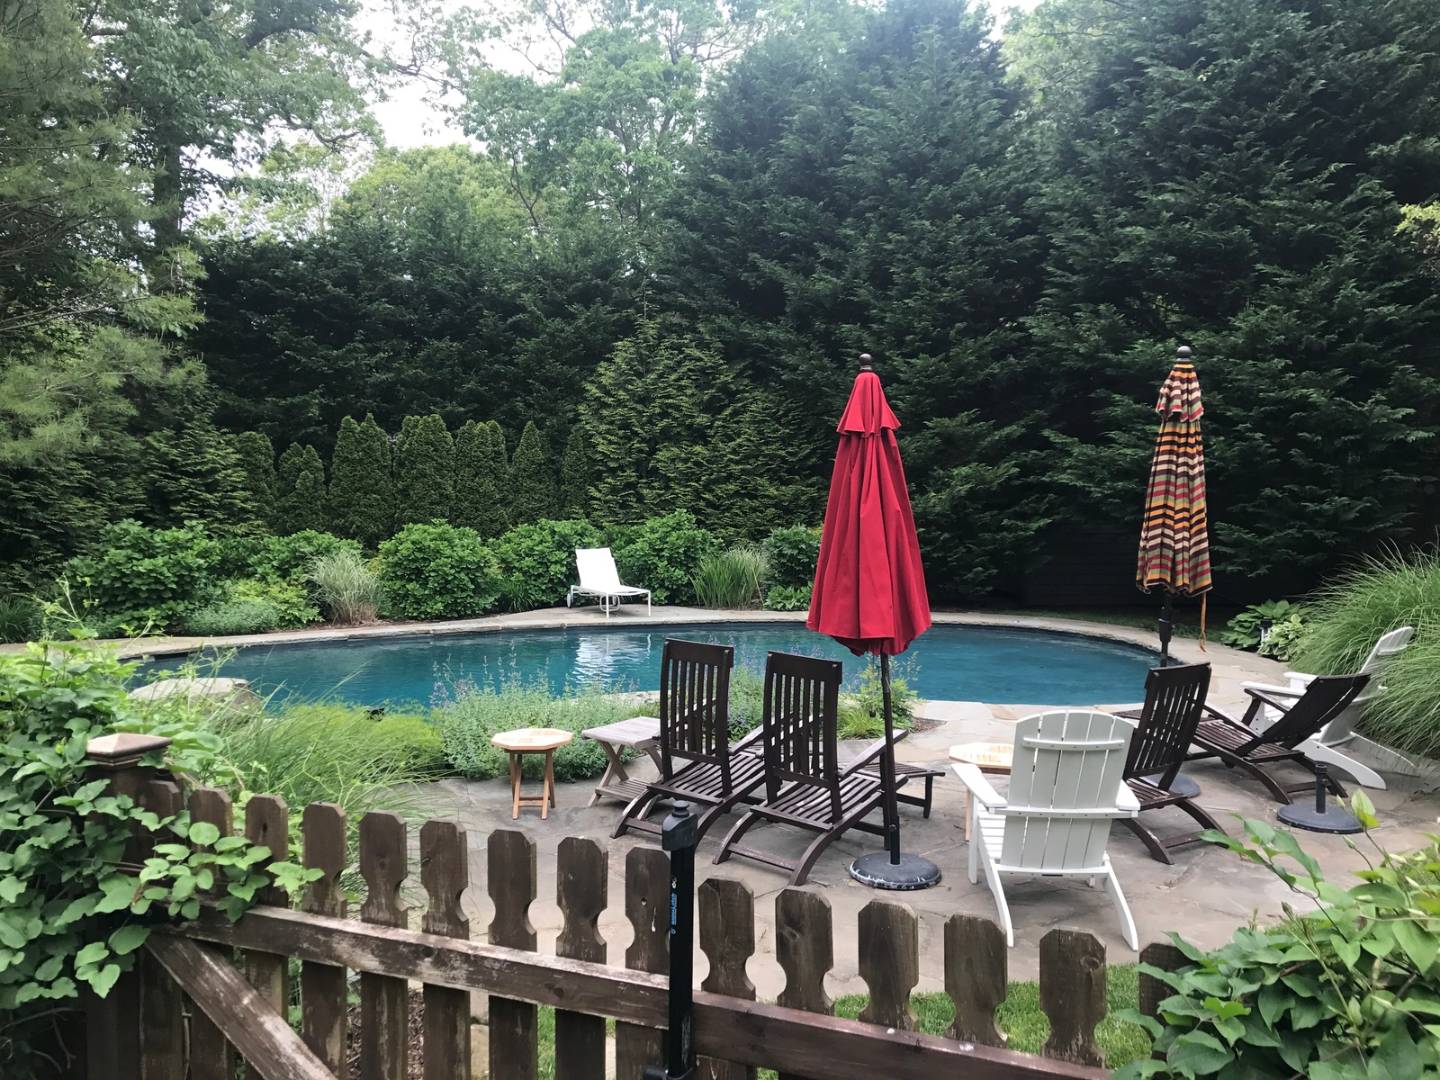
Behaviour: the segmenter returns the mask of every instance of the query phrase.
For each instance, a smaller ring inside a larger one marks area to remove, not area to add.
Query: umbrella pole
[[[882,783],[884,790],[884,810],[887,847],[892,865],[898,865],[900,861],[900,834],[894,752],[894,740],[890,657],[882,652],[880,660],[885,747],[882,763]]]
[[[1173,630],[1172,614],[1173,604],[1173,592],[1166,587],[1161,612],[1158,621],[1158,631],[1161,648],[1160,667],[1166,667],[1169,662],[1169,648]]]
[[[853,861],[849,869],[852,878],[873,888],[889,890],[918,890],[930,887],[940,882],[941,872],[934,862],[917,855],[902,854],[900,850],[900,832],[895,774],[892,692],[889,656],[882,653],[880,658],[885,744],[880,764],[886,849],[862,856]]]

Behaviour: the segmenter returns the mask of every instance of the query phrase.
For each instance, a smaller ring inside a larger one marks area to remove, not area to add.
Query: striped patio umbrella
[[[1175,365],[1160,389],[1156,407],[1160,422],[1147,490],[1144,520],[1140,536],[1136,584],[1145,593],[1156,587],[1165,589],[1165,600],[1159,624],[1163,666],[1168,660],[1173,598],[1176,593],[1204,596],[1212,586],[1201,419],[1203,412],[1200,387],[1188,346],[1179,348]],[[1202,647],[1204,634],[1205,608],[1202,598]]]

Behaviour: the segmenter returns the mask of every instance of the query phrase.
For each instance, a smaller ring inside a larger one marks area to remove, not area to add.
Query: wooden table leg
[[[629,779],[618,749],[610,743],[600,740],[596,740],[605,752],[607,759],[606,770],[591,796],[588,806],[593,806],[602,797],[609,797],[612,793],[608,790],[612,784],[623,784]]]
[[[542,819],[546,819],[548,815],[548,810],[555,805],[553,761],[554,750],[546,750],[544,756],[544,785],[542,793]]]
[[[512,820],[518,819],[520,809],[521,785],[521,755],[511,750],[509,754],[509,765],[512,788]]]

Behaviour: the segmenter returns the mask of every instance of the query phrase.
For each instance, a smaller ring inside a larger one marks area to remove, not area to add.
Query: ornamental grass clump
[[[1370,701],[1359,725],[1366,735],[1399,751],[1440,757],[1440,550],[1430,548],[1406,552],[1397,549],[1366,560],[1324,587],[1308,602],[1309,631],[1291,661],[1297,669],[1324,675],[1358,672],[1380,635],[1403,626],[1415,627],[1415,636],[1409,648],[1389,662],[1382,677],[1385,690]]]
[[[341,549],[318,557],[311,564],[307,577],[326,615],[331,622],[344,625],[357,625],[375,621],[382,599],[382,586],[379,576],[357,551]]]
[[[764,552],[756,546],[740,545],[717,554],[706,556],[700,562],[693,581],[695,595],[702,606],[712,608],[745,608],[758,606],[768,566]]]

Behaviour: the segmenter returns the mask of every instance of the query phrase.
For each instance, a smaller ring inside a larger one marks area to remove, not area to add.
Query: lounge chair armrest
[[[952,765],[955,773],[977,801],[988,809],[997,809],[1006,806],[1006,799],[997,793],[978,766],[968,763]]]
[[[882,756],[887,742],[882,738],[874,742],[855,759],[848,764],[841,772],[841,776],[848,776],[873,764]]]
[[[1126,816],[1137,817],[1140,811],[1140,802],[1128,783],[1123,781],[1118,785],[1116,800],[1117,809],[1124,812]]]
[[[1294,701],[1283,701],[1264,691],[1251,686],[1244,686],[1245,691],[1252,699],[1251,712],[1257,702],[1265,704],[1278,710],[1282,713],[1288,712],[1294,705]]]
[[[1246,691],[1255,690],[1268,695],[1292,698],[1297,698],[1304,695],[1305,689],[1301,687],[1284,687],[1273,684],[1267,684],[1251,682],[1243,682],[1240,687]]]
[[[744,750],[749,748],[763,737],[763,725],[758,725],[743,736],[737,741],[731,744],[730,749],[732,751]]]
[[[1288,682],[1291,687],[1299,690],[1309,685],[1317,676],[1312,674],[1303,673],[1291,671],[1286,671],[1283,676]]]

